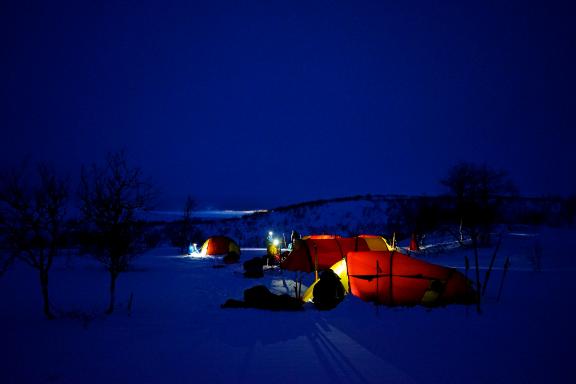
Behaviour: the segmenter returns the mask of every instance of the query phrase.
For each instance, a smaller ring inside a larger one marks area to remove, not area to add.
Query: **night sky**
[[[188,193],[205,205],[223,208],[265,208],[307,200],[368,193],[435,194],[443,191],[438,181],[456,161],[473,161],[508,170],[523,195],[576,193],[576,132],[576,13],[570,1],[293,1],[101,1],[0,1],[0,128],[0,160],[4,166],[24,157],[48,161],[69,174],[77,175],[80,164],[103,160],[107,152],[125,148],[131,158],[162,188],[164,208],[181,208]]]

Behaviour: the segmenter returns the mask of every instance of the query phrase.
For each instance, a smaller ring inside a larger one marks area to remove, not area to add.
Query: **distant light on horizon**
[[[235,218],[253,214],[258,213],[265,213],[269,211],[265,209],[260,209],[258,210],[200,210],[191,212],[191,216],[195,218],[203,218],[207,219],[214,218]],[[177,219],[183,217],[183,211],[167,210],[153,210],[146,213],[156,218],[173,219]]]

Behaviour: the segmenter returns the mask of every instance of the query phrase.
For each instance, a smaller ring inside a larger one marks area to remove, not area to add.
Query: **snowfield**
[[[243,278],[241,264],[220,267],[220,260],[191,258],[179,255],[174,248],[158,248],[136,259],[131,270],[118,278],[118,308],[112,316],[103,315],[107,303],[108,275],[94,259],[69,255],[60,256],[51,272],[51,299],[61,318],[49,322],[42,317],[40,292],[35,271],[19,262],[0,279],[0,383],[275,383],[575,383],[576,377],[573,362],[576,352],[575,272],[576,230],[543,228],[519,233],[512,230],[505,235],[479,315],[475,306],[452,306],[434,309],[377,307],[349,295],[334,311],[320,312],[309,303],[299,312],[276,312],[253,309],[221,309],[220,305],[230,298],[242,299],[244,289],[263,283],[276,293],[292,292],[295,274],[270,268],[260,280]],[[426,261],[462,268],[467,254],[473,267],[473,250],[454,249],[426,254]],[[501,301],[496,300],[507,255],[513,262],[504,282]],[[492,252],[491,248],[480,251],[482,280]],[[241,262],[264,253],[260,250],[243,250]],[[475,277],[472,269],[467,276]]]

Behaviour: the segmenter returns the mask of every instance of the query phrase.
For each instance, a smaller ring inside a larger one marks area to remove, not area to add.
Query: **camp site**
[[[493,384],[576,384],[576,0],[408,0],[0,0],[0,384]]]
[[[47,321],[41,316],[36,277],[27,265],[16,262],[0,280],[0,321],[4,328],[2,348],[12,352],[4,355],[0,379],[4,383],[190,382],[237,383],[295,382],[416,383],[436,382],[449,383],[524,382],[564,382],[572,375],[569,361],[574,351],[574,312],[569,310],[572,300],[571,280],[576,264],[564,251],[576,247],[574,229],[542,227],[494,227],[492,244],[474,249],[467,238],[462,244],[453,236],[429,233],[425,244],[416,250],[410,236],[397,240],[393,234],[361,234],[309,233],[290,239],[290,228],[279,227],[285,220],[280,216],[277,225],[259,228],[260,243],[244,245],[225,229],[231,223],[224,221],[223,231],[183,250],[163,243],[135,258],[130,268],[118,278],[115,313],[103,314],[108,298],[101,289],[107,285],[107,275],[95,258],[69,253],[55,259],[50,286],[51,300],[57,320]],[[339,285],[337,294],[326,281]],[[325,215],[336,208],[325,207]],[[8,294],[17,289],[19,296]],[[34,359],[34,368],[26,362]]]

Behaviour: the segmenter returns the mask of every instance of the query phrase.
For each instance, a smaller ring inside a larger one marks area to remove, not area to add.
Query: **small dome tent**
[[[208,256],[226,256],[232,253],[240,255],[240,249],[238,245],[235,241],[228,237],[224,236],[214,236],[207,239],[202,246],[201,251],[201,255]]]

